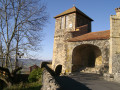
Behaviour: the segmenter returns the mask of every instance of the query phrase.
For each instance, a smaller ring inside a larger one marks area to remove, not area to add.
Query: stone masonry
[[[42,76],[42,82],[43,86],[42,86],[41,90],[58,90],[60,88],[59,83],[58,85],[54,77],[45,69],[43,72],[43,76],[42,74],[43,78]]]
[[[120,81],[120,8],[116,8],[115,11],[116,9],[116,15],[114,15],[110,16],[110,53],[109,68],[109,73],[112,74],[113,74],[114,78],[116,81]]]
[[[72,25],[70,28],[65,30],[65,25],[62,30],[60,27],[61,19],[61,17],[58,17],[56,20],[56,21],[55,25],[56,23],[55,28],[54,42],[53,57],[53,61],[52,64],[54,69],[57,65],[61,64],[59,65],[63,65],[63,67],[65,67],[64,64],[65,66],[64,61],[66,58],[66,42],[65,42],[68,37],[66,34],[66,31],[73,30],[75,29],[75,13],[73,14],[71,14],[67,17],[70,17],[68,21],[69,24]],[[65,22],[65,15],[63,18]]]

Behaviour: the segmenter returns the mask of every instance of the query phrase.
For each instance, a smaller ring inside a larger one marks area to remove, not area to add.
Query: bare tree
[[[8,75],[7,79],[3,77],[0,77],[0,79],[2,79],[7,83],[11,83],[8,85],[11,85],[13,81],[12,80],[17,72],[18,71],[22,69],[21,67],[18,67],[18,62],[17,58],[19,53],[21,52],[22,53],[26,50],[36,50],[36,49],[39,44],[41,40],[41,31],[46,22],[48,18],[48,16],[46,12],[46,6],[42,0],[0,0],[0,28],[2,47],[4,49],[5,61],[5,67],[0,67],[0,71],[3,71],[7,73]],[[14,54],[15,54],[14,59],[15,57],[15,65],[16,69],[11,72],[10,71],[7,67],[8,67],[10,63],[7,63],[12,59],[10,59],[13,55]]]
[[[3,53],[2,42],[1,42],[0,43],[0,59],[1,65],[3,68],[4,61],[4,57]],[[1,35],[0,33],[0,41],[1,41]]]
[[[43,0],[0,0],[0,30],[3,40],[2,42],[4,42],[3,45],[5,49],[5,67],[8,67],[8,62],[10,61],[11,53],[12,55],[14,51],[16,56],[15,55],[16,60],[15,62],[15,66],[17,66],[17,58],[18,52],[23,52],[23,50],[35,50],[35,49],[39,44],[41,40],[40,35],[41,37],[41,33],[40,33],[48,18],[47,14],[45,10],[46,10],[46,5],[41,1]]]

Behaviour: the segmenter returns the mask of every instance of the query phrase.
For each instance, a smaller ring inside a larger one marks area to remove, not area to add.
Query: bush
[[[28,78],[29,82],[35,82],[39,80],[40,79],[41,79],[43,69],[37,68],[39,69],[34,69],[30,74]]]

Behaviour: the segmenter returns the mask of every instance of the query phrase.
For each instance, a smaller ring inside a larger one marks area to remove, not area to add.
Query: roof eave
[[[80,40],[76,41],[68,40],[68,42],[78,42],[89,41],[100,40],[109,40],[111,38],[106,38],[108,39],[98,39],[86,40]]]
[[[63,16],[73,13],[78,13],[82,15],[81,13],[77,12],[78,11],[74,11],[72,12],[61,15],[58,15],[54,17],[55,19],[60,17]],[[83,15],[83,16],[87,18],[91,21],[95,21],[86,15]]]
[[[67,15],[72,13],[76,13],[76,11],[72,11],[74,12],[70,12],[62,15],[58,15],[53,18],[56,18]]]

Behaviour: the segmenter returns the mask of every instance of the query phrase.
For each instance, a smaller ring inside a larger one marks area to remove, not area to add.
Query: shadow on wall
[[[52,70],[46,65],[45,66],[45,67],[49,73],[53,76],[57,84],[59,84],[60,87],[57,89],[55,90],[92,90],[90,89],[86,86],[86,85],[76,81],[73,79],[69,77],[65,76],[58,76],[58,73],[56,74],[57,73]],[[55,69],[57,70],[62,69],[62,68],[61,64],[60,66],[57,66],[59,67]]]

